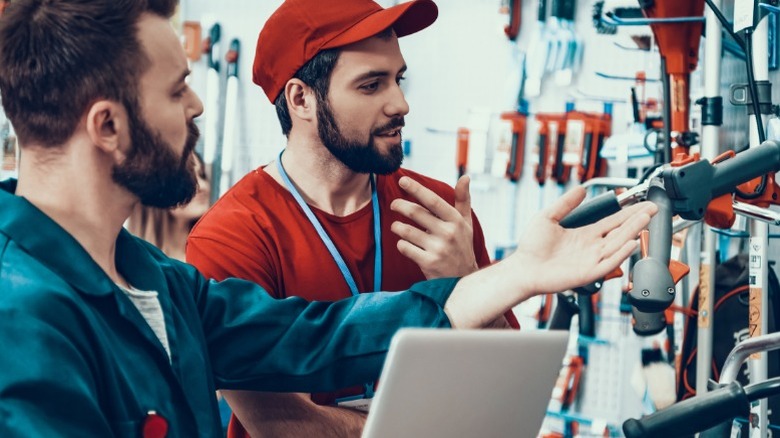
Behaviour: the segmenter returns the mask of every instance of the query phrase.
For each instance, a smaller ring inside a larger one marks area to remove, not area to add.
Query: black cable
[[[645,181],[654,171],[663,165],[662,163],[655,163],[646,169],[642,175],[639,180],[639,184]]]
[[[640,123],[641,121],[640,109],[635,87],[631,87],[631,102],[632,112],[634,123]]]
[[[766,135],[764,129],[760,104],[760,99],[753,69],[752,30],[746,28],[745,33],[745,50],[748,85],[750,90],[752,106],[756,123],[756,127],[758,132],[759,143],[763,143],[766,139]],[[737,195],[747,200],[759,198],[765,191],[767,179],[765,174],[753,193],[745,193],[738,189],[736,191]]]
[[[661,73],[663,89],[663,97],[664,101],[663,110],[663,129],[664,137],[663,162],[667,163],[671,162],[672,155],[671,150],[671,123],[672,119],[671,108],[671,85],[669,75],[667,69],[665,57],[661,56]]]
[[[712,2],[712,0],[704,0],[716,16],[720,23],[722,27],[727,33],[738,45],[745,52],[745,44],[738,35],[734,33],[729,22],[722,13]]]
[[[749,86],[750,87],[752,106],[756,119],[756,123],[758,130],[758,134],[759,142],[762,143],[766,140],[766,135],[763,126],[762,114],[760,106],[760,98],[758,94],[758,88],[755,79],[755,75],[753,69],[753,60],[752,37],[751,39],[752,31],[746,28],[745,32],[747,77]]]
[[[752,41],[751,36],[752,30],[748,29],[745,30],[745,36],[744,40],[734,33],[730,24],[722,13],[712,2],[712,0],[705,0],[706,3],[716,16],[723,28],[741,48],[745,52],[748,81],[751,93],[753,97],[752,102],[755,115],[756,113],[757,125],[759,128],[759,137],[761,144],[765,139],[765,133],[763,130],[763,122],[761,118],[760,105],[758,101],[758,96],[757,87],[753,70],[752,60],[753,56],[752,49]]]

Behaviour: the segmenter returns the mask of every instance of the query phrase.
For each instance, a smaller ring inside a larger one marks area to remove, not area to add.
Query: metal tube
[[[639,180],[635,178],[604,177],[603,177],[596,177],[588,180],[581,185],[585,188],[595,187],[608,189],[634,187],[639,183]]]
[[[773,225],[780,225],[780,212],[766,208],[757,207],[751,204],[736,202],[733,205],[734,212],[745,217]]]
[[[672,228],[672,234],[675,234],[681,231],[700,223],[700,221],[693,221],[681,219],[673,221]]]
[[[768,261],[767,257],[768,239],[768,224],[755,220],[749,220],[749,227],[751,235],[749,245],[750,267],[750,285],[749,326],[751,337],[767,333],[768,311]],[[768,62],[768,21],[766,18],[760,21],[752,35],[753,52],[752,57],[752,66],[756,81],[764,81],[769,79]],[[767,354],[763,352],[752,356],[749,362],[751,383],[766,381],[768,364]],[[751,408],[751,412],[758,417],[758,431],[762,437],[767,436],[768,416],[768,401],[765,399],[760,401],[758,405]],[[759,139],[756,118],[760,116],[765,123],[764,115],[760,114],[751,115],[750,126],[750,146],[755,148],[759,143]],[[754,101],[759,96],[753,96]]]
[[[755,220],[750,220],[749,259],[749,317],[748,326],[751,337],[767,333],[768,327],[768,260],[767,256],[768,238],[768,224]],[[768,361],[766,352],[762,352],[752,355],[748,363],[751,383],[761,382],[768,378]],[[761,436],[766,436],[768,408],[767,400],[762,400],[757,407],[753,407],[751,411],[759,416],[759,425]]]
[[[711,369],[713,334],[712,322],[713,304],[712,294],[715,282],[715,258],[716,242],[714,234],[709,226],[704,223],[700,271],[699,272],[699,300],[697,326],[696,392],[698,396],[708,391],[708,380],[711,374]],[[720,96],[722,34],[721,25],[712,7],[706,9],[706,31],[704,61],[704,84],[705,98],[712,98]],[[719,126],[713,125],[704,125],[702,131],[702,158],[712,161],[719,154]],[[721,5],[721,0],[711,0],[711,6],[719,9]]]
[[[780,349],[780,332],[768,334],[746,339],[735,346],[731,351],[724,362],[718,383],[721,384],[727,384],[737,380],[738,374],[743,364],[748,357],[756,353],[773,351]]]

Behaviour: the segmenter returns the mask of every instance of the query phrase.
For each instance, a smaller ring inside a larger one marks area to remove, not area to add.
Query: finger
[[[403,199],[395,199],[391,204],[391,210],[398,213],[417,224],[423,229],[435,232],[439,230],[442,220],[435,216],[428,210],[422,206],[413,202]]]
[[[559,198],[550,206],[543,210],[543,216],[557,222],[559,222],[583,201],[585,197],[585,192],[584,188],[577,186]]]
[[[432,236],[424,231],[403,222],[396,221],[391,224],[391,231],[397,235],[403,240],[405,240],[424,250],[430,249]]]
[[[427,265],[430,261],[431,257],[427,252],[405,240],[399,240],[397,243],[397,248],[402,255],[410,259],[422,269],[424,270]]]
[[[471,225],[472,221],[471,210],[471,201],[469,188],[470,184],[470,179],[468,175],[463,175],[458,180],[455,187],[455,199],[454,206],[461,216]]]
[[[613,229],[618,227],[627,220],[633,216],[641,213],[645,213],[651,216],[657,212],[657,206],[651,202],[641,202],[621,210],[605,218],[604,218],[592,225],[595,230],[602,235],[609,233]]]
[[[602,257],[606,257],[619,249],[626,242],[636,240],[639,232],[646,228],[650,220],[650,216],[646,213],[642,212],[633,216],[619,227],[611,231],[608,235],[603,238]]]
[[[405,191],[415,198],[420,204],[436,216],[446,221],[456,221],[460,216],[459,212],[451,205],[437,194],[411,178],[404,176],[399,181],[399,186]]]
[[[634,253],[639,244],[637,240],[629,240],[631,241],[624,242],[623,245],[613,252],[599,263],[596,271],[599,275],[595,278],[602,278],[619,266],[629,257]]]

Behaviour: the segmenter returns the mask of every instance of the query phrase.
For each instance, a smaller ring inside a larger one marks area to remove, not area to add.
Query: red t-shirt
[[[290,193],[260,167],[246,176],[224,195],[196,225],[189,236],[186,252],[187,261],[197,267],[204,276],[220,280],[230,277],[247,279],[260,284],[274,297],[299,296],[311,301],[333,301],[350,297],[351,293],[338,267],[314,228]],[[394,221],[410,222],[402,216],[390,210],[390,204],[396,197],[415,201],[398,186],[399,177],[408,176],[418,181],[452,204],[455,191],[444,183],[401,168],[390,175],[377,177],[377,188],[380,207],[383,259],[382,274],[382,289],[388,291],[407,290],[413,283],[425,280],[423,273],[413,261],[400,254],[396,247],[399,237],[389,230]],[[345,217],[334,216],[312,207],[314,213],[342,256],[354,278],[360,292],[372,292],[374,281],[373,209],[369,203],[361,209]],[[474,245],[477,264],[482,267],[490,263],[481,228],[473,213]]]
[[[238,277],[256,282],[277,298],[295,295],[311,301],[333,301],[350,297],[351,293],[341,272],[311,223],[288,190],[276,181],[262,169],[258,168],[244,177],[219,200],[194,227],[189,237],[186,251],[187,261],[192,264],[206,277],[221,280],[230,277]],[[390,209],[390,203],[397,197],[417,202],[397,185],[401,176],[409,176],[435,192],[450,204],[454,204],[454,190],[444,183],[405,169],[400,169],[390,175],[378,176],[377,182],[382,238],[382,289],[386,291],[406,290],[414,283],[425,280],[421,269],[397,250],[398,236],[389,229],[394,221],[411,222]],[[345,217],[337,217],[311,206],[315,215],[335,245],[351,272],[360,292],[371,292],[374,284],[373,206],[369,203],[361,209]],[[476,217],[472,212],[473,230],[473,246],[478,266],[483,267],[490,263],[482,230]],[[317,404],[330,404],[338,397],[362,393],[363,388],[357,387],[333,393],[311,395]],[[512,325],[518,327],[511,312],[507,317]]]

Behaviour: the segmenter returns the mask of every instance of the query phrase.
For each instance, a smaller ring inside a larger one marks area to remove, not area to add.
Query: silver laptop
[[[543,331],[402,329],[393,339],[363,433],[363,438],[402,437],[450,438],[459,437],[536,437],[541,426],[566,349],[569,333]]]

